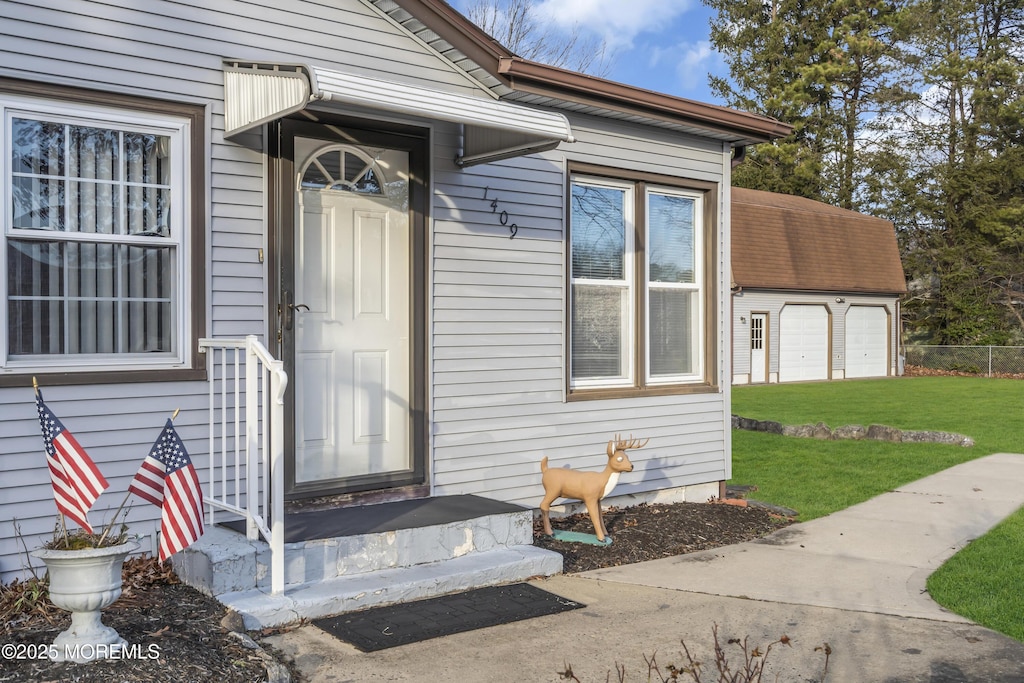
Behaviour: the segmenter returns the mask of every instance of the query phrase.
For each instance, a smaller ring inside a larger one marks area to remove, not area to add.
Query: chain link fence
[[[966,373],[989,376],[1024,374],[1024,346],[954,346],[932,345],[909,345],[905,347],[905,364],[935,370]]]

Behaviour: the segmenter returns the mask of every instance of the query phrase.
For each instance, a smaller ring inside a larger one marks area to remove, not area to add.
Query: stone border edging
[[[732,428],[753,431],[758,431],[802,438],[814,438],[822,440],[861,440],[866,439],[893,442],[916,443],[935,443],[971,447],[976,444],[971,437],[955,433],[926,430],[902,430],[892,427],[874,424],[867,427],[859,425],[845,425],[832,430],[823,422],[795,426],[782,424],[775,421],[764,421],[732,415]]]

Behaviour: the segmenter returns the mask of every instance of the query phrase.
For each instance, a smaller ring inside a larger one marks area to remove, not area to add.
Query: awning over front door
[[[568,120],[560,113],[526,107],[488,98],[472,96],[351,74],[309,65],[283,64],[255,64],[234,61],[225,63],[225,136],[232,136],[307,107],[314,102],[333,102],[371,108],[424,118],[458,123],[464,126],[463,149],[456,161],[461,167],[553,149],[560,143],[574,141]]]

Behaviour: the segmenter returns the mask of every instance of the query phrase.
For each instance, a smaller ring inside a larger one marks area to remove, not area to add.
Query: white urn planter
[[[126,641],[112,628],[103,624],[100,617],[101,610],[116,601],[122,591],[122,567],[125,556],[139,548],[138,543],[128,542],[114,546],[73,550],[39,549],[31,554],[45,562],[49,575],[49,593],[51,601],[60,608],[72,613],[70,627],[57,636],[50,650],[51,659],[58,661],[72,661],[80,663],[116,656],[121,648],[126,647]]]

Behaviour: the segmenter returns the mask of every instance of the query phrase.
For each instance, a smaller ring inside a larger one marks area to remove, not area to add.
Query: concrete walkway
[[[618,664],[626,666],[626,681],[648,681],[644,656],[656,653],[659,664],[685,664],[680,639],[704,665],[706,680],[713,680],[713,625],[735,671],[743,664],[743,653],[726,640],[747,638],[751,650],[787,635],[793,647],[775,646],[769,655],[767,680],[792,681],[820,680],[825,659],[819,647],[830,644],[828,681],[1024,682],[1024,644],[980,627],[937,606],[925,592],[925,578],[963,546],[1024,505],[1024,455],[996,454],[965,463],[829,516],[783,529],[765,539],[683,556],[538,581],[539,587],[586,604],[588,608],[364,655],[309,625],[269,639],[273,645],[293,657],[310,681],[557,681],[568,663],[582,683],[603,682]]]

